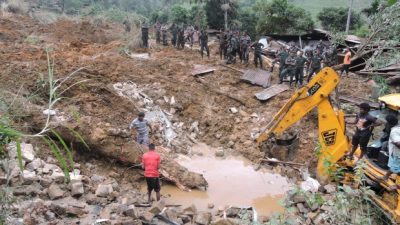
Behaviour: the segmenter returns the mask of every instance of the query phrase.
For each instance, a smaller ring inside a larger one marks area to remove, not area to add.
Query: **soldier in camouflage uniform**
[[[168,45],[167,34],[167,29],[166,25],[164,25],[161,27],[162,41],[163,45],[166,46]]]
[[[128,33],[131,31],[131,24],[128,18],[127,16],[123,22],[124,28],[125,28],[125,32]]]
[[[305,64],[307,61],[308,60],[304,57],[303,56],[303,52],[299,51],[297,54],[296,61],[295,75],[296,83],[296,87],[298,83],[301,87],[303,85],[304,69]]]
[[[251,38],[245,31],[241,41],[241,50],[242,56],[241,58],[245,64],[248,64],[249,58],[249,47],[251,44]]]
[[[171,42],[171,44],[175,47],[177,44],[178,28],[176,24],[174,23],[173,23],[170,30],[171,30],[172,37]]]
[[[230,39],[229,45],[228,48],[228,55],[229,55],[227,64],[234,64],[236,61],[237,45],[238,42],[237,37],[236,35],[232,35]]]
[[[156,31],[156,43],[159,44],[161,40],[161,25],[159,21],[157,19],[157,21],[154,26],[154,27]]]
[[[264,46],[262,43],[256,42],[251,45],[251,46],[254,50],[254,62],[256,69],[258,66],[259,63],[260,65],[261,70],[263,68],[262,55],[262,49]]]
[[[148,48],[148,31],[149,29],[147,25],[145,24],[143,24],[141,28],[142,39],[143,45],[144,48]]]
[[[184,29],[182,28],[180,28],[178,32],[178,39],[177,48],[180,49],[184,49],[185,42]]]
[[[205,49],[207,53],[207,57],[209,58],[210,57],[208,43],[208,36],[207,32],[203,29],[202,31],[201,29],[200,39],[201,51],[200,49],[201,53],[201,57],[203,58],[203,53],[204,49]]]
[[[219,51],[220,59],[222,60],[224,56],[225,59],[225,47],[226,37],[224,33],[224,31],[223,33],[221,29],[218,37],[219,39]]]
[[[286,65],[285,64],[286,58],[288,57],[288,53],[285,47],[282,46],[277,54],[275,59],[272,64],[271,70],[273,69],[276,62],[279,62],[279,72],[278,77],[280,78],[282,73],[285,68]]]
[[[314,73],[317,74],[321,69],[321,65],[322,57],[321,57],[318,49],[316,49],[311,57],[309,61],[310,66],[310,70],[308,75],[307,82],[309,82]]]
[[[290,78],[290,81],[289,86],[291,87],[295,73],[296,62],[295,55],[297,53],[293,52],[290,52],[289,56],[286,58],[285,63],[285,68],[280,75],[280,80],[279,84],[283,83],[284,78],[287,76],[291,77]]]
[[[241,40],[242,38],[239,31],[237,31],[236,34],[236,45],[235,49],[236,49],[235,53],[235,57],[236,59],[236,54],[240,55],[239,56],[240,61],[242,62],[241,44]]]

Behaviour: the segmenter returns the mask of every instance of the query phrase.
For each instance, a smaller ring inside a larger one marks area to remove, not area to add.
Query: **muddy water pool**
[[[275,174],[262,168],[258,170],[254,170],[254,164],[243,158],[230,156],[223,158],[214,157],[214,150],[203,144],[198,144],[191,149],[194,156],[190,157],[184,156],[179,156],[177,160],[180,164],[188,168],[189,170],[203,174],[209,185],[206,191],[194,190],[187,192],[182,191],[171,185],[163,185],[161,191],[162,196],[168,196],[166,202],[170,204],[179,204],[183,206],[188,206],[194,203],[199,211],[206,211],[209,203],[213,204],[218,208],[222,208],[227,206],[246,207],[251,206],[255,208],[258,214],[268,216],[275,212],[279,212],[283,210],[279,202],[284,198],[284,194],[290,187],[286,178],[278,174]]]

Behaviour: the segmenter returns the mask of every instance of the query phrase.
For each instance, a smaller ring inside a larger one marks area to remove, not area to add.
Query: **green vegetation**
[[[73,171],[73,156],[72,152],[60,135],[50,127],[50,113],[56,103],[62,99],[61,95],[74,86],[87,80],[83,80],[76,82],[62,90],[60,90],[63,84],[69,80],[78,71],[76,71],[61,79],[54,79],[54,61],[51,60],[49,50],[46,50],[47,53],[48,73],[47,81],[49,89],[48,98],[48,104],[47,108],[48,114],[45,124],[41,130],[35,134],[25,134],[17,130],[17,127],[13,126],[15,122],[15,118],[13,113],[13,107],[17,98],[13,99],[9,104],[5,101],[1,101],[1,109],[2,113],[0,116],[0,157],[6,158],[5,150],[10,143],[15,143],[17,154],[18,163],[21,170],[23,170],[23,165],[21,149],[21,139],[31,139],[39,137],[49,146],[51,151],[58,161],[65,174],[66,180],[67,182],[69,179],[69,171]],[[55,141],[50,138],[50,135],[56,138],[57,141],[61,144],[62,148],[65,152],[66,158]],[[74,136],[87,146],[82,137],[75,131],[73,131]],[[68,159],[69,163],[64,159]]]
[[[303,33],[312,29],[313,29],[314,23],[309,13],[302,9],[291,4],[286,0],[273,0],[272,2],[262,1],[257,2],[254,9],[258,18],[257,24],[256,28],[258,33],[265,34],[275,33],[276,34],[288,34]]]
[[[331,7],[327,8],[323,8],[321,12],[318,13],[317,17],[324,29],[332,31],[345,31],[346,27],[346,23],[348,15],[348,10],[347,8],[339,7]],[[358,29],[361,25],[361,17],[360,13],[357,13],[353,11],[352,14],[350,22],[351,26],[350,27],[351,30]]]
[[[324,216],[324,221],[329,221],[330,224],[368,225],[383,224],[391,224],[381,210],[375,205],[373,203],[371,196],[373,192],[368,186],[364,186],[366,179],[363,169],[365,166],[365,161],[358,163],[354,171],[354,179],[352,185],[336,185],[337,191],[329,195],[328,199],[319,192],[312,193],[304,191],[298,188],[291,190],[286,200],[282,203],[285,209],[283,213],[272,216],[267,224],[270,225],[286,225],[297,224],[295,221],[296,217],[292,217],[295,210],[295,203],[291,201],[294,196],[303,197],[305,200],[305,206],[319,208],[324,207],[330,209],[325,211]]]
[[[317,20],[317,14],[322,11],[323,8],[332,7],[343,7],[348,9],[350,2],[349,0],[333,0],[335,1],[329,0],[289,0],[289,2],[310,12],[313,18]],[[373,1],[374,0],[354,0],[354,2],[353,7],[355,12],[360,12],[364,9],[370,6]]]
[[[92,16],[96,18],[120,22],[127,18],[137,26],[144,22],[150,25],[154,24],[157,20],[161,23],[176,23],[180,26],[191,24],[201,28],[223,29],[224,28],[247,30],[252,38],[270,33],[279,34],[286,34],[303,33],[311,29],[316,25],[322,26],[326,29],[339,31],[343,30],[346,24],[347,12],[350,2],[346,0],[331,1],[327,0],[170,0],[166,1],[160,0],[60,0],[62,2],[56,10],[70,15],[83,16]],[[379,4],[391,0],[354,0],[352,21],[351,25],[353,33],[365,36],[368,31],[367,27],[363,23],[365,15],[370,15],[376,11]],[[40,0],[38,4],[42,6],[54,6],[50,0]]]

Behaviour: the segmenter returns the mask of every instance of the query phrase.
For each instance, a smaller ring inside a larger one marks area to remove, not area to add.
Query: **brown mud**
[[[249,161],[242,157],[236,157],[228,156],[224,158],[218,158],[214,156],[214,150],[203,144],[193,145],[194,156],[190,158],[186,156],[180,156],[177,160],[180,164],[192,171],[203,174],[208,183],[208,187],[206,191],[193,190],[190,192],[184,192],[172,186],[163,186],[162,190],[162,194],[168,196],[167,202],[174,204],[181,204],[186,207],[195,204],[198,209],[206,212],[210,204],[218,208],[222,208],[226,206],[254,207],[259,215],[268,216],[283,209],[279,202],[290,187],[286,178],[265,169],[255,170],[253,164]]]
[[[66,119],[67,124],[85,137],[90,137],[93,143],[97,142],[97,146],[102,146],[105,152],[111,155],[122,146],[131,141],[131,134],[126,129],[130,121],[146,107],[139,101],[135,102],[117,95],[111,85],[123,82],[133,82],[164,111],[171,114],[170,119],[180,136],[172,141],[169,156],[174,157],[178,154],[188,154],[191,146],[198,140],[214,148],[220,147],[230,153],[241,155],[254,162],[264,155],[251,138],[251,133],[266,125],[273,116],[291,95],[295,90],[287,91],[265,102],[259,102],[253,95],[263,89],[240,81],[240,73],[218,65],[222,63],[216,53],[217,45],[211,46],[211,58],[202,60],[198,51],[187,49],[179,51],[171,47],[158,47],[151,42],[150,59],[132,58],[120,53],[120,49],[128,45],[121,26],[117,24],[95,24],[89,20],[79,21],[62,20],[49,25],[40,24],[28,17],[15,16],[0,18],[0,79],[0,90],[14,93],[44,108],[48,97],[42,86],[47,74],[47,62],[45,48],[49,49],[54,61],[54,72],[56,78],[64,77],[79,68],[83,68],[73,80],[89,79],[89,81],[76,86],[66,92],[62,101],[55,107]],[[300,147],[293,161],[307,164],[312,171],[317,161],[314,152],[317,140],[317,118],[315,113],[311,113],[295,126],[299,129]],[[364,98],[372,92],[366,81],[359,77],[351,76],[343,78],[340,85],[342,93]],[[19,121],[24,131],[34,131],[35,125],[43,123],[45,117],[35,116],[23,108],[15,115],[23,115]],[[215,72],[199,78],[192,76],[190,72],[197,63],[218,68]],[[159,145],[166,145],[161,128],[152,134],[152,141]],[[211,90],[210,88],[232,95],[242,100],[245,104]],[[239,63],[233,66],[239,69],[254,68],[252,64],[247,67]],[[140,151],[134,146],[129,144],[125,151]],[[228,110],[232,107],[238,108],[238,113],[233,114]],[[285,174],[286,168],[274,169]],[[121,129],[117,134],[109,127]],[[174,97],[175,104],[165,100]],[[276,73],[271,83],[277,83]],[[34,41],[29,41],[32,36],[36,37]],[[144,52],[138,48],[135,52]]]

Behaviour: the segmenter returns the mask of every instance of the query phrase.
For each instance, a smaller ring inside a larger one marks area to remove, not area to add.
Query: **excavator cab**
[[[351,147],[350,140],[346,133],[346,126],[344,116],[344,112],[339,108],[332,106],[331,101],[330,94],[335,91],[340,79],[338,75],[333,69],[326,67],[319,72],[307,85],[297,90],[284,106],[276,113],[270,123],[265,126],[255,140],[262,146],[267,141],[281,135],[311,111],[316,108],[318,112],[318,134],[321,151],[319,155],[316,173],[317,177],[320,181],[327,181],[330,177],[329,171],[336,165],[345,167],[347,172],[344,183],[352,179],[357,158],[361,152],[359,148],[355,154],[356,159],[352,161],[345,157],[346,153],[350,151]],[[382,143],[377,144],[373,142],[370,145],[370,150],[365,157],[366,166],[363,169],[367,179],[366,183],[376,192],[372,197],[378,205],[394,219],[398,223],[400,223],[400,190],[391,191],[390,187],[396,184],[400,184],[400,176],[392,175],[386,182],[381,179],[387,172],[387,161],[388,155],[382,147]],[[398,114],[400,109],[400,94],[391,94],[379,98],[380,103],[379,118],[386,118],[381,112]]]

